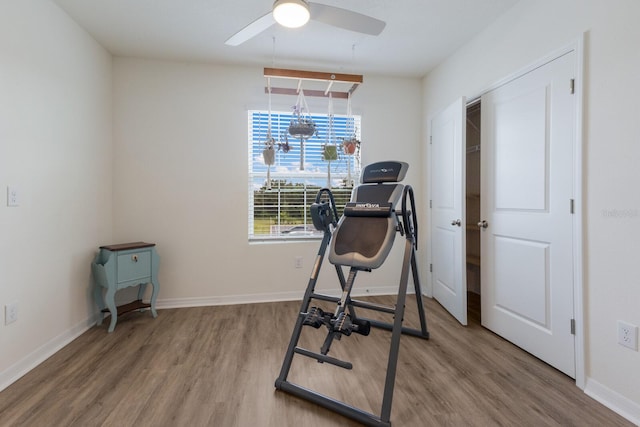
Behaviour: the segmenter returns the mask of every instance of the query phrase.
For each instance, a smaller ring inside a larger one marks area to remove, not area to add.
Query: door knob
[[[488,226],[488,225],[487,221],[483,220],[479,222],[477,223],[479,224],[477,224],[479,228],[484,228],[485,230]]]
[[[452,220],[451,225],[454,226],[461,226],[461,220],[459,219],[455,220]]]

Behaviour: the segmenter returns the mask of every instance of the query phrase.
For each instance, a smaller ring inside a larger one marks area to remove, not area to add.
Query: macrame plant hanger
[[[351,100],[351,92],[349,92],[347,98],[347,110],[346,136],[343,142],[343,150],[346,155],[347,153],[347,180],[346,184],[348,188],[352,186],[351,169],[351,158],[357,150],[359,143],[356,137],[355,126],[355,121],[352,113]]]
[[[268,122],[266,139],[264,143],[265,147],[262,154],[264,161],[267,166],[267,177],[266,190],[272,190],[271,183],[270,170],[271,166],[275,164],[275,148],[276,142],[272,135],[272,120],[271,83],[270,78],[267,79],[268,97]],[[272,62],[275,63],[275,36],[272,39]]]
[[[328,113],[327,120],[327,128],[325,138],[325,143],[323,147],[322,156],[323,160],[327,161],[327,183],[326,187],[330,189],[331,187],[331,161],[338,160],[338,156],[337,147],[335,143],[334,126],[334,116],[332,94],[329,93]]]
[[[308,139],[316,133],[316,126],[311,117],[302,88],[300,86],[296,103],[293,107],[293,111],[294,117],[291,121],[288,130],[289,133],[292,137],[300,139],[300,170],[304,170],[305,162],[304,141]]]
[[[265,147],[263,151],[263,157],[264,161],[267,166],[267,180],[266,189],[271,191],[271,183],[270,170],[271,166],[275,164],[275,145],[276,141],[272,136],[272,117],[271,94],[271,88],[269,83],[268,88],[268,122],[267,133],[265,141]]]

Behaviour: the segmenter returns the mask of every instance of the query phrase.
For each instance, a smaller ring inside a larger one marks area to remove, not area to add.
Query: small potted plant
[[[265,142],[265,147],[262,153],[264,161],[267,166],[267,176],[266,189],[271,191],[271,183],[270,172],[271,166],[275,164],[275,139],[271,137],[270,133]]]
[[[265,141],[265,147],[262,153],[265,164],[268,166],[274,165],[275,161],[275,148],[274,150],[275,143],[275,139],[274,139],[270,137]]]
[[[338,160],[338,154],[337,147],[338,146],[334,145],[325,144],[323,147],[322,155],[322,159],[326,161],[334,161]]]
[[[352,137],[344,139],[342,144],[344,153],[348,155],[353,155],[356,151],[360,144],[360,141],[355,138],[355,136],[352,136]]]

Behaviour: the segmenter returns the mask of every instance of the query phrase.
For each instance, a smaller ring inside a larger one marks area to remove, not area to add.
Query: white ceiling
[[[393,76],[420,77],[456,50],[519,0],[318,0],[317,2],[352,10],[383,20],[388,24],[379,36],[370,36],[336,28],[314,21],[299,29],[288,29],[275,25],[242,45],[235,47],[224,45],[225,40],[252,21],[270,11],[273,0],[53,0],[113,55],[213,63],[222,63],[362,74],[369,73]]]

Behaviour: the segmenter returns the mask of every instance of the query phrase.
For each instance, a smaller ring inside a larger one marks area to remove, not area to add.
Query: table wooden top
[[[102,246],[99,248],[111,251],[119,251],[135,249],[150,247],[155,246],[155,243],[139,242],[131,242],[129,243],[117,244]]]

